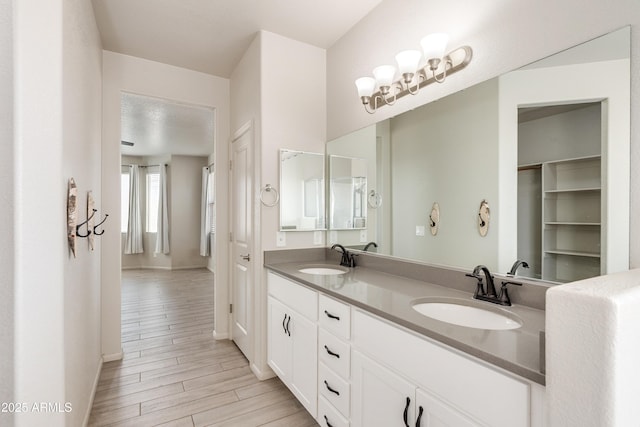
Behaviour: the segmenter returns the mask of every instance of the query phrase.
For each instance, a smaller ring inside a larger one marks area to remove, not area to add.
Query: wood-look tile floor
[[[213,339],[213,274],[205,269],[171,271],[153,270],[125,270],[122,274],[122,336],[124,356],[122,360],[104,363],[99,381],[89,422],[89,426],[173,426],[294,427],[318,426],[318,425],[277,377],[261,382],[252,374],[246,359],[233,342],[226,340],[217,341]]]

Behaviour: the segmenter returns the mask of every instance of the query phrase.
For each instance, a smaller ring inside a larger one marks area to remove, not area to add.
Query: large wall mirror
[[[368,206],[367,240],[376,241],[378,253],[439,265],[468,269],[483,263],[493,271],[506,273],[518,258],[526,261],[530,268],[517,270],[519,275],[555,282],[565,282],[628,269],[630,88],[630,29],[626,27],[527,66],[329,142],[327,155],[365,158],[368,169],[368,187],[377,194],[379,203]],[[362,248],[362,235],[351,231],[338,231],[328,240],[353,248]],[[478,207],[483,200],[487,201],[491,213],[488,231],[485,236],[478,232]],[[435,202],[439,207],[438,233],[430,233],[430,213]]]
[[[329,229],[334,230],[367,229],[367,163],[365,159],[350,157],[329,155]]]
[[[325,166],[323,154],[281,149],[280,154],[280,231],[300,231],[325,230]]]

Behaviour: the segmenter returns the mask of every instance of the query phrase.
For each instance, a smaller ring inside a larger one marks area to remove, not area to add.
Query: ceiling
[[[332,45],[383,0],[147,0],[92,0],[94,12],[104,49],[203,72],[225,78],[229,78],[233,70],[259,30],[264,30],[326,49]]]
[[[104,49],[115,52],[228,78],[259,30],[265,30],[325,49],[331,46],[383,0],[114,0],[92,0],[96,20]],[[134,142],[133,147],[122,146],[122,155],[157,155],[161,154],[208,155],[213,151],[213,122],[211,110],[140,96],[124,94],[122,98],[122,123],[121,140]]]
[[[214,111],[207,108],[182,104],[171,101],[124,93],[121,96],[121,139],[134,145],[121,145],[121,155],[146,156],[172,154],[176,155],[207,156],[213,152],[214,130]]]

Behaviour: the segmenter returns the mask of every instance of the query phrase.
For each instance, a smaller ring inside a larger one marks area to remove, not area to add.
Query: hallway
[[[271,426],[313,426],[318,425],[277,378],[260,382],[252,373],[246,359],[230,340],[216,341],[212,339],[213,321],[213,274],[205,269],[171,271],[155,270],[124,270],[122,274],[122,334],[123,360],[104,363],[90,418],[89,426]]]

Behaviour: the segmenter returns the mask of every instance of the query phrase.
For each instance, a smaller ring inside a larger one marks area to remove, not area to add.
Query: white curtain
[[[159,194],[157,218],[157,227],[156,240],[155,253],[170,254],[169,233],[169,226],[168,207],[167,190],[166,165],[160,165],[160,172],[159,176],[160,180],[159,185]]]
[[[202,170],[202,182],[201,205],[201,223],[200,246],[200,256],[210,256],[210,240],[209,235],[211,228],[211,219],[208,210],[210,199],[209,195],[210,191],[209,187],[210,183],[209,176],[209,168],[205,166]]]
[[[124,254],[135,254],[144,252],[143,245],[143,236],[142,221],[140,207],[140,177],[138,165],[129,165],[129,201],[128,224],[126,236],[126,240]]]

